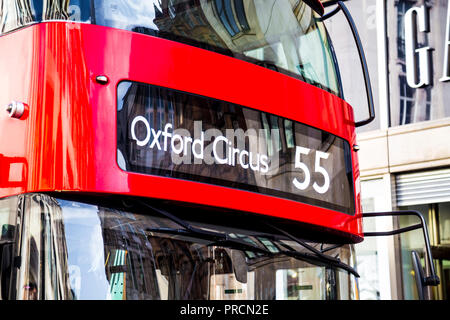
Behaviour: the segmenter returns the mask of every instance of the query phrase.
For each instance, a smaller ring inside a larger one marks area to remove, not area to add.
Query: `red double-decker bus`
[[[0,0],[0,107],[0,146],[1,298],[10,299],[357,299],[358,293],[353,244],[363,240],[362,219],[355,126],[366,124],[374,117],[355,123],[352,107],[344,100],[338,67],[330,39],[324,25],[324,8],[318,0],[162,0],[64,1]]]

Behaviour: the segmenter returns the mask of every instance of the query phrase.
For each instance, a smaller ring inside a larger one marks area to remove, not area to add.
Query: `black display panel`
[[[354,197],[351,152],[347,141],[324,131],[284,118],[224,101],[141,83],[123,81],[118,86],[117,135],[118,142],[117,159],[119,167],[125,171],[177,178],[235,188],[288,199],[339,211],[348,214],[354,214]]]

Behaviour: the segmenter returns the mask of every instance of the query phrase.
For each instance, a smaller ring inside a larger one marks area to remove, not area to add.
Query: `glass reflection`
[[[330,41],[325,28],[311,8],[302,1],[282,0],[216,0],[212,1],[202,0],[70,0],[46,1],[30,0],[1,0],[0,5],[0,34],[8,32],[32,23],[53,20],[66,20],[89,23],[147,34],[184,43],[238,58],[302,80],[340,96],[340,87]]]
[[[129,299],[186,299],[190,300],[223,299],[344,299],[352,297],[352,279],[348,274],[325,265],[317,265],[282,255],[267,255],[263,253],[239,250],[214,244],[209,240],[203,240],[196,237],[158,231],[157,228],[181,228],[177,224],[164,218],[139,214],[85,203],[56,199],[46,195],[35,194],[27,197],[23,241],[21,248],[23,255],[23,267],[19,269],[18,284],[18,299],[106,299],[116,300]],[[229,233],[232,237],[239,237],[276,253],[277,245],[269,240],[247,234]],[[341,254],[343,261],[349,261],[349,247],[343,247],[334,252],[333,256]]]
[[[276,0],[217,0],[213,1],[199,0],[156,0],[143,2],[138,0],[131,1],[119,0],[110,1],[102,0],[96,3],[95,20],[97,24],[143,33],[185,43],[245,60],[273,70],[290,75],[336,94],[340,94],[340,90],[327,33],[322,23],[318,21],[312,9],[302,1]]]
[[[349,144],[342,139],[326,132],[293,121],[228,102],[136,82],[122,81],[117,88],[118,97],[117,106],[117,162],[122,170],[185,179],[263,193],[319,206],[350,214],[354,213],[352,164]],[[313,184],[325,185],[325,176],[315,169],[317,165],[313,151],[310,156],[302,156],[302,161],[311,170],[311,183],[301,190],[292,183],[293,179],[306,180],[306,172],[298,167],[297,146],[328,153],[329,157],[321,163],[330,179],[328,192],[318,193]],[[221,143],[214,144],[224,137],[228,140],[228,147]]]

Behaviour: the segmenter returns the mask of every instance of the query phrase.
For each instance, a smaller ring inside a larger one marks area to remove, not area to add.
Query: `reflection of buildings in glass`
[[[210,259],[212,250],[212,247],[207,247],[198,243],[167,238],[157,236],[148,238],[151,242],[158,271],[158,283],[164,283],[166,290],[166,296],[161,295],[161,298],[170,299],[199,299],[204,300],[208,299],[208,289],[209,277],[214,260]]]
[[[26,299],[74,299],[74,293],[71,289],[69,275],[68,254],[62,210],[58,202],[53,198],[43,195],[36,195],[32,197],[32,209],[27,211],[28,219],[28,227],[24,236],[27,248],[26,251],[26,265],[21,269],[20,282],[24,291],[21,298]]]
[[[250,28],[245,14],[244,5],[242,0],[233,0],[234,5],[233,7],[231,1],[218,0],[214,0],[214,6],[218,16],[223,25],[226,29],[229,35],[233,37],[242,32],[248,31]]]
[[[91,0],[48,0],[42,1],[20,0],[7,0],[3,1],[0,1],[0,34],[8,32],[32,23],[51,20],[67,20],[78,21],[87,23],[91,23]]]
[[[42,7],[29,0],[16,0],[14,1],[4,1],[0,2],[0,33],[10,31],[22,26],[24,26],[32,22],[46,20],[68,20],[70,17],[69,10],[70,0],[48,0],[42,1]],[[41,8],[43,12],[39,12]]]
[[[285,300],[323,300],[327,297],[329,297],[329,292],[326,292],[326,285],[325,276],[327,272],[324,267],[311,267],[286,269],[279,269],[276,274],[277,288],[276,294],[278,299]]]
[[[111,299],[150,299],[154,300],[165,299],[208,299],[207,293],[209,269],[209,265],[206,261],[209,249],[205,246],[163,237],[149,235],[145,230],[151,227],[150,219],[120,211],[100,208],[99,213],[103,234],[106,275],[110,284]]]
[[[19,0],[15,1],[4,1],[0,2],[0,34],[14,29],[27,24],[33,21],[33,16],[30,4],[30,0]]]
[[[48,197],[49,204],[43,202],[42,207],[46,209],[42,211],[45,212],[43,224],[46,231],[44,245],[48,253],[44,260],[46,263],[46,267],[44,267],[45,280],[46,278],[45,291],[46,294],[51,296],[45,299],[73,299],[74,292],[70,290],[70,281],[68,272],[69,268],[67,244],[65,240],[65,229],[62,209],[57,201],[53,198]]]
[[[246,259],[244,252],[227,248],[214,247],[212,251],[212,256],[216,262],[211,270],[209,285],[209,300],[254,300],[254,294],[255,284],[254,280],[255,272],[250,272],[249,269],[250,259]]]
[[[41,17],[45,20],[68,20],[69,16],[69,8],[70,0],[45,0],[43,3],[43,17]]]
[[[143,230],[144,226],[137,221],[132,214],[127,214],[123,212],[110,209],[100,208],[98,213],[101,223],[102,230],[105,261],[105,270],[110,286],[110,290],[111,298],[120,300],[125,299],[159,299],[158,287],[156,283],[155,264],[152,254],[152,248]]]
[[[24,251],[26,258],[19,278],[25,291],[21,292],[21,297],[27,299],[84,299],[88,296],[115,299],[212,299],[217,298],[240,299],[274,299],[275,293],[276,270],[281,269],[295,269],[308,267],[308,263],[289,257],[258,256],[254,253],[209,245],[202,241],[179,239],[173,236],[149,232],[148,229],[173,225],[172,222],[157,218],[94,206],[83,207],[85,204],[68,201],[65,203],[50,197],[38,195],[34,197],[33,209],[26,212],[28,224],[26,228]],[[93,241],[105,252],[93,251],[89,241]],[[71,267],[82,267],[78,274],[71,274]],[[85,265],[69,265],[68,253],[73,262]],[[92,229],[92,221],[98,221],[101,223]],[[98,282],[94,279],[97,275],[102,275],[102,281]],[[99,258],[99,264],[91,263]],[[77,283],[81,276],[84,282]],[[107,282],[103,281],[106,273]]]
[[[161,12],[155,5],[155,17],[154,22],[160,32],[164,32],[188,39],[194,39],[197,41],[217,47],[222,48],[226,47],[224,43],[211,26],[210,26],[200,5],[200,1],[189,1],[163,0],[161,3]]]
[[[216,0],[212,1],[200,0],[190,2],[182,1],[167,1],[162,2],[160,11],[155,7],[156,17],[154,22],[163,37],[171,34],[182,38],[186,41],[193,40],[199,45],[203,44],[227,51],[240,52],[251,58],[256,59],[257,63],[270,68],[283,68],[293,73],[303,73],[310,64],[310,57],[302,57],[301,50],[301,36],[309,32],[313,22],[312,10],[301,1],[290,1],[286,0],[270,3],[264,0],[252,1],[235,0],[231,1]],[[309,74],[310,79],[318,80]]]
[[[345,161],[343,143],[335,137],[320,131],[277,116],[268,114],[229,103],[149,85],[123,82],[119,87],[119,123],[129,125],[136,116],[143,116],[148,122],[148,128],[142,124],[134,126],[133,130],[140,141],[148,139],[146,146],[138,146],[131,137],[131,129],[124,126],[119,132],[119,145],[128,149],[125,153],[134,170],[165,175],[169,173],[175,177],[183,177],[183,174],[195,175],[192,179],[215,183],[208,179],[222,179],[229,185],[236,183],[236,187],[241,188],[240,184],[246,184],[252,190],[262,187],[278,191],[304,195],[324,201],[341,205],[351,202],[341,194],[351,195],[347,191],[348,183],[344,181],[350,166]],[[304,182],[306,172],[294,168],[294,159],[297,145],[309,148],[313,151],[301,161],[311,168],[315,167],[315,150],[328,153],[331,157],[327,162],[335,166],[326,165],[331,185],[331,190],[339,190],[343,192],[326,192],[322,194],[316,193],[313,187],[315,182],[319,187],[325,184],[325,176],[319,172],[311,172],[311,182],[306,190],[297,190],[292,183],[294,177]],[[214,146],[214,142],[220,136],[226,137],[228,142]],[[196,157],[192,151],[194,147],[203,150],[203,158]],[[212,149],[219,153],[218,158],[229,160],[226,164],[219,164]],[[174,138],[176,134],[190,139],[184,139],[182,145]],[[195,145],[194,141],[199,139],[204,134],[200,144]],[[162,131],[167,129],[169,134],[163,137]],[[174,152],[175,148],[181,150],[178,155]],[[167,124],[171,124],[172,128],[167,128]]]

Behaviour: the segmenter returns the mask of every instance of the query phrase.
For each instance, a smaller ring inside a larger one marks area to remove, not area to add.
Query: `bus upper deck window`
[[[35,23],[56,20],[68,20],[76,22],[91,23],[91,0],[83,0],[55,1],[45,0],[47,1],[37,0],[4,0],[0,2],[0,35]]]
[[[146,1],[136,0],[129,1],[123,0],[95,1],[95,24],[147,34],[191,45],[237,58],[294,77],[340,96],[340,86],[337,74],[337,67],[326,29],[314,11],[304,1],[276,0],[221,0],[207,1],[185,0]]]
[[[89,23],[151,35],[183,43],[230,56],[276,71],[306,82],[332,93],[341,96],[341,87],[337,74],[337,64],[327,32],[317,13],[304,1],[278,0],[217,0],[211,1],[201,0],[73,0],[67,1],[5,0],[0,2],[0,35],[37,22],[58,21],[64,20],[82,23]]]

